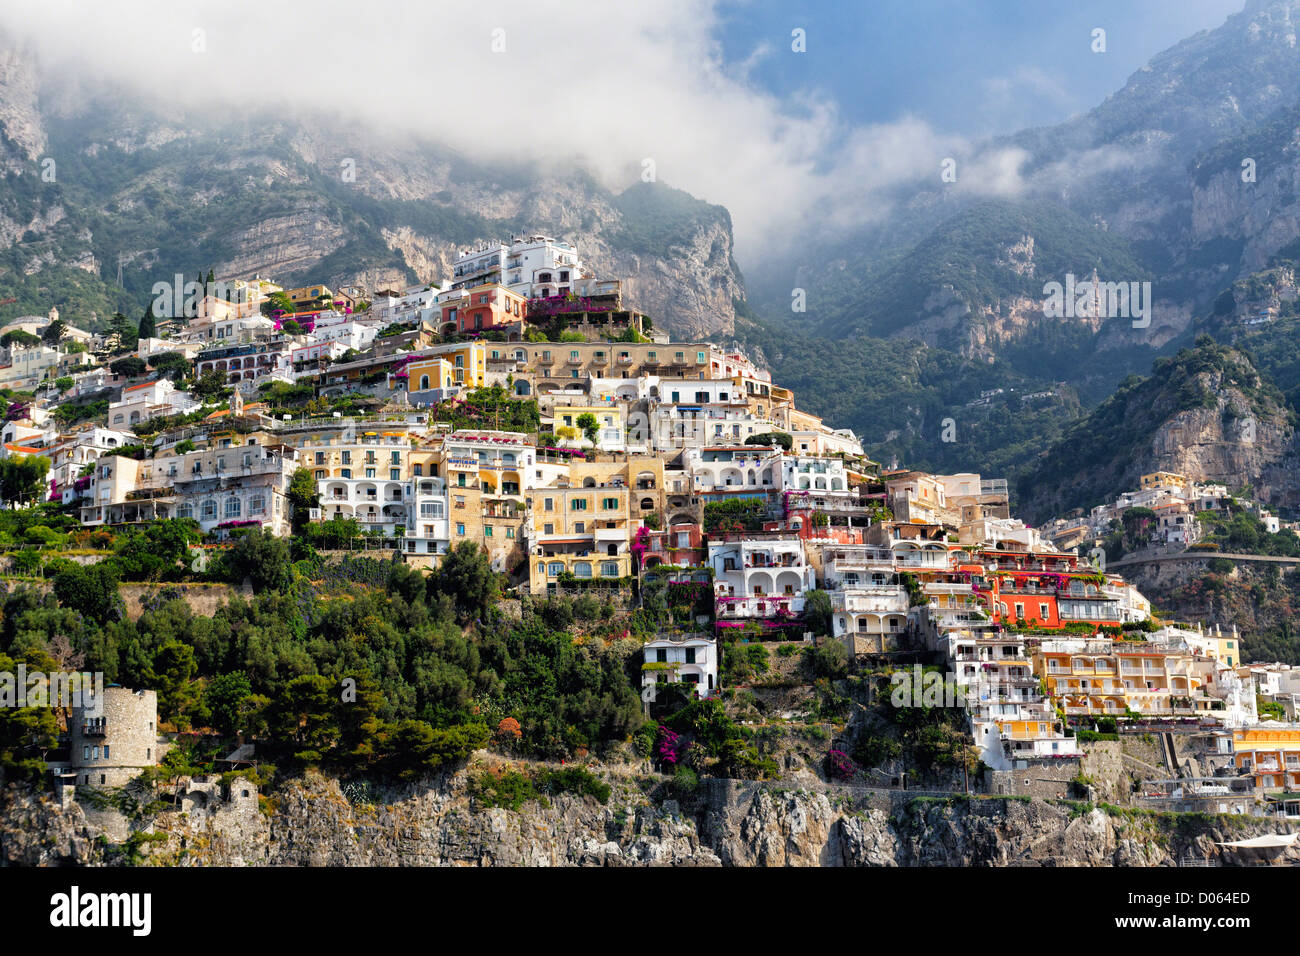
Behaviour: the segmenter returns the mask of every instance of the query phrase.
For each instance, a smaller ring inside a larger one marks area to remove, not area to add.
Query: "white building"
[[[824,586],[830,596],[833,610],[833,635],[844,642],[850,653],[879,653],[896,649],[897,640],[908,628],[909,596],[894,567],[893,553],[889,550],[861,545],[827,544],[822,552]]]
[[[646,642],[643,648],[642,699],[650,703],[656,699],[658,688],[664,684],[677,683],[692,685],[698,697],[707,697],[718,688],[718,659],[716,642],[707,636],[691,636],[682,638],[660,637]]]
[[[707,563],[714,569],[715,602],[719,621],[797,616],[803,612],[806,592],[815,588],[815,571],[806,561],[802,539],[783,533],[747,532],[742,539],[731,535],[715,535],[709,542]]]
[[[158,417],[188,413],[200,407],[201,403],[195,399],[187,392],[178,390],[168,378],[163,378],[124,388],[121,401],[110,403],[108,410],[108,422],[112,427],[126,429],[133,425]]]
[[[512,239],[504,261],[504,277],[499,280],[512,291],[529,298],[542,298],[568,295],[575,292],[575,283],[585,276],[576,246],[551,237],[539,236]]]

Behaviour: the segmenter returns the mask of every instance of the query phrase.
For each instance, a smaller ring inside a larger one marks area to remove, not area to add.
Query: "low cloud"
[[[664,0],[654,5],[504,2],[411,4],[408,0],[354,0],[190,2],[143,0],[98,9],[72,0],[44,0],[39,4],[0,10],[0,29],[34,49],[48,75],[73,78],[90,88],[103,80],[210,115],[226,117],[269,109],[322,111],[415,134],[485,161],[579,161],[616,189],[637,181],[644,159],[653,159],[659,180],[729,208],[736,229],[738,256],[750,261],[818,221],[846,227],[882,216],[891,192],[913,184],[938,184],[942,159],[962,156],[961,187],[1006,195],[1020,188],[1018,151],[979,154],[969,142],[942,134],[915,117],[861,128],[845,122],[834,105],[813,91],[781,100],[751,84],[747,74],[759,59],[816,55],[763,44],[736,64],[725,64],[716,40],[719,19],[709,0]]]

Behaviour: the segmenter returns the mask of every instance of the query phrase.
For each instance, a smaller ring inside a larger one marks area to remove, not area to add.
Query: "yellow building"
[[[711,348],[707,345],[692,344],[559,342],[526,343],[525,369],[530,373],[536,387],[549,390],[559,384],[589,378],[636,378],[652,374],[667,378],[702,380],[709,374]]]
[[[620,450],[625,445],[622,409],[613,403],[596,405],[578,404],[557,405],[553,409],[551,417],[553,429],[558,436],[561,428],[572,429],[578,438],[584,438],[584,433],[578,423],[583,415],[590,414],[596,421],[598,428],[595,445],[606,450]]]
[[[603,460],[598,462],[574,458],[569,467],[570,481],[573,487],[591,487],[622,484],[629,490],[629,516],[634,526],[651,514],[661,513],[665,506],[666,484],[664,459],[654,456],[633,455],[614,461]]]
[[[522,503],[522,493],[530,484],[537,450],[527,435],[513,432],[463,429],[446,436],[443,441],[443,467],[450,488],[477,488],[485,495],[513,498]]]
[[[286,290],[284,294],[293,302],[295,306],[308,305],[325,300],[333,301],[334,293],[326,285],[313,285]]]
[[[1237,770],[1252,773],[1257,788],[1300,789],[1300,725],[1273,725],[1265,724],[1233,729],[1234,760]]]
[[[486,386],[487,374],[487,354],[484,342],[466,342],[435,346],[422,350],[421,356],[407,364],[408,382],[408,391],[423,391],[427,389],[452,387],[479,388]]]
[[[732,381],[736,388],[744,397],[749,413],[756,418],[769,420],[784,429],[789,429],[791,425],[790,415],[794,410],[794,397],[791,391],[750,375],[741,374],[733,377]]]
[[[1067,714],[1091,715],[1096,714],[1123,715],[1127,709],[1145,715],[1158,714],[1192,715],[1209,712],[1222,702],[1202,694],[1208,672],[1191,655],[1140,642],[1136,643],[1086,639],[1045,640],[1033,654],[1034,670],[1046,683],[1049,694],[1058,700]]]
[[[407,484],[411,477],[410,459],[412,447],[406,435],[400,432],[370,434],[351,442],[331,442],[327,444],[306,444],[300,447],[300,459],[304,466],[311,469],[316,480],[323,518],[327,520],[336,517],[357,520],[367,527],[393,534],[408,527],[408,499]]]
[[[533,545],[529,580],[532,593],[543,593],[558,584],[561,575],[570,574],[579,580],[624,578],[631,575],[630,536],[633,530],[628,515],[630,493],[626,486],[609,483],[596,486],[536,489],[527,494],[532,514]]]
[[[1184,489],[1188,487],[1189,483],[1188,479],[1181,474],[1169,472],[1156,472],[1141,476],[1140,481],[1141,490],[1176,489]]]
[[[445,358],[435,358],[409,364],[408,369],[409,378],[407,387],[409,392],[420,392],[436,389],[449,389],[457,385],[453,372],[453,364]]]

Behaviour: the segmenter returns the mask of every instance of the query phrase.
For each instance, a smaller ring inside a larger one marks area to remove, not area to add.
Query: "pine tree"
[[[157,334],[156,321],[153,310],[153,304],[151,300],[148,306],[146,313],[141,320],[138,329],[138,339],[155,338]]]

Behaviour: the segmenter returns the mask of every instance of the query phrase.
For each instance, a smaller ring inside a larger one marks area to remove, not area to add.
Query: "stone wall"
[[[1023,768],[1001,771],[985,769],[985,777],[988,794],[999,796],[1028,796],[1043,799],[1073,799],[1078,795],[1072,781],[1079,775],[1081,760],[1076,758],[1054,758],[1046,760],[1022,761],[1028,765]]]

